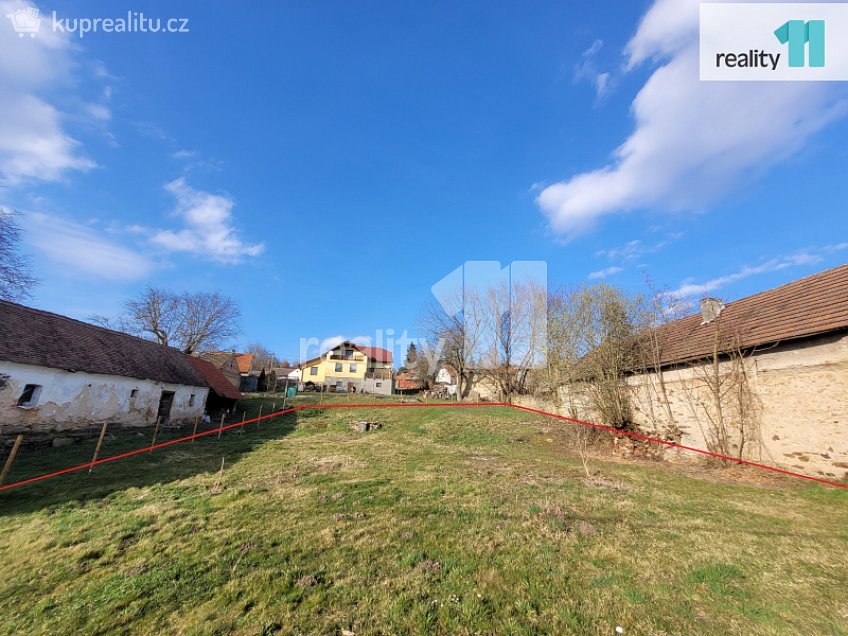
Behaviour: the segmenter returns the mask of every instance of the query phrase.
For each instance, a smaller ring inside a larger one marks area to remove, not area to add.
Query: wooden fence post
[[[257,430],[261,430],[261,421],[263,406],[265,405],[260,404],[258,417],[257,422]]]
[[[14,461],[22,441],[23,435],[19,434],[16,439],[2,471],[0,474],[0,486],[4,483]]]
[[[104,440],[107,428],[107,422],[104,422],[101,431],[94,453],[91,462],[93,463],[89,468],[89,474],[91,474],[94,466],[94,462],[96,462]]]
[[[159,428],[161,417],[157,417],[156,423],[149,452],[152,453],[153,448],[155,445],[157,435]]]
[[[195,440],[196,436],[200,417],[198,413],[195,418],[195,420],[192,437],[192,444]]]
[[[226,414],[222,414],[221,419],[220,425],[218,433],[217,439],[220,440],[223,428],[225,415]]]

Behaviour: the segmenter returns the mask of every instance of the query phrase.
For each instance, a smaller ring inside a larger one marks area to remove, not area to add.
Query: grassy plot
[[[758,633],[848,634],[848,492],[780,479],[758,485],[692,477],[671,465],[590,460],[591,479],[571,450],[568,426],[522,412],[496,408],[417,408],[305,411],[239,435],[228,433],[97,468],[93,475],[80,474],[0,494],[0,632],[5,633],[318,633],[322,634],[493,633],[614,634],[617,625],[627,634]],[[364,419],[380,421],[382,428],[365,433],[352,431],[349,424]],[[58,452],[49,452],[36,467],[58,462]],[[19,474],[36,469],[22,456]]]

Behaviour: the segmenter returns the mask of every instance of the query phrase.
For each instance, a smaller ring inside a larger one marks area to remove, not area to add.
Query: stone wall
[[[820,337],[773,347],[745,358],[744,362],[756,417],[751,419],[743,454],[745,458],[788,469],[829,478],[842,478],[848,475],[848,336],[841,334]],[[704,365],[663,371],[663,375],[674,427],[668,416],[668,409],[659,396],[657,374],[645,374],[629,377],[635,423],[647,433],[678,440],[685,445],[708,450],[710,395],[704,379],[709,370]],[[580,386],[562,387],[558,400],[543,401],[527,397],[517,397],[516,403],[594,422],[598,421],[585,391]],[[727,399],[730,404],[727,420],[732,422],[736,420],[732,397]],[[738,450],[738,434],[730,445]],[[719,373],[727,373],[729,363],[725,363]]]

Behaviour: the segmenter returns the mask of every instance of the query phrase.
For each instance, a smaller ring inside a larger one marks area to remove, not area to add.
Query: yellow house
[[[334,391],[356,391],[372,393],[391,394],[393,388],[392,353],[386,349],[362,346],[345,341],[316,358],[307,361],[301,365],[301,382],[305,385],[313,384]]]

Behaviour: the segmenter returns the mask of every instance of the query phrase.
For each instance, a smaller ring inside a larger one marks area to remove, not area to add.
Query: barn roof
[[[191,386],[206,387],[207,383],[181,351],[137,337],[117,332],[63,316],[5,301],[0,301],[0,360],[63,370],[123,376]]]
[[[701,312],[666,324],[655,330],[661,364],[668,365],[704,358],[712,354],[718,330],[721,336],[719,348],[727,351],[731,348],[744,350],[834,332],[848,328],[848,265],[842,265],[727,304],[716,320],[704,325]]]
[[[211,362],[196,356],[189,356],[189,360],[192,365],[197,371],[206,381],[212,390],[220,397],[236,400],[241,400],[243,396],[224,375],[222,371]]]

